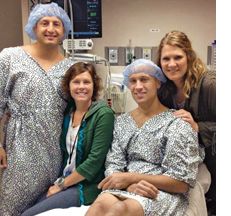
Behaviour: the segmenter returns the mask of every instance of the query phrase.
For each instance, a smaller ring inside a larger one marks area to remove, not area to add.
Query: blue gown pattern
[[[32,205],[39,195],[45,192],[52,183],[56,180],[60,173],[62,158],[59,144],[63,118],[63,112],[66,106],[66,101],[60,87],[60,81],[65,72],[74,62],[67,58],[52,66],[46,73],[33,57],[24,51],[22,47],[15,47],[13,48],[7,48],[1,51],[0,56],[0,119],[5,111],[10,112],[10,117],[4,129],[5,133],[4,147],[6,151],[8,167],[3,171],[0,183],[0,216],[16,216]]]
[[[173,110],[168,110],[151,118],[144,123],[142,127],[138,127],[130,113],[126,113],[116,118],[112,147],[107,155],[105,176],[110,175],[115,172],[124,172],[124,171],[156,175],[165,175],[178,180],[186,182],[192,187],[194,186],[198,169],[198,165],[202,162],[204,155],[203,149],[199,148],[197,133],[192,129],[190,125],[179,118],[176,118],[173,114]],[[107,190],[103,192],[109,192],[119,197],[123,197],[132,198],[138,201],[142,205],[145,216],[183,216],[188,204],[188,200],[187,193],[183,194],[171,193],[160,191],[156,199],[155,200],[147,198],[122,190]]]

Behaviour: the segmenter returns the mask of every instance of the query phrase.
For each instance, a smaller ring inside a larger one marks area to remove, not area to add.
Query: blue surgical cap
[[[34,31],[34,28],[38,21],[42,18],[46,16],[54,16],[59,18],[62,22],[64,27],[65,33],[65,37],[67,37],[71,29],[71,23],[70,19],[65,11],[60,7],[59,7],[57,3],[51,2],[53,3],[45,4],[38,4],[34,7],[29,16],[27,25],[25,26],[25,30],[28,35],[31,39],[36,40],[36,35]]]
[[[126,67],[123,73],[124,77],[123,83],[128,87],[129,81],[129,76],[136,73],[144,73],[156,78],[157,79],[162,82],[166,82],[166,78],[161,69],[155,64],[151,61],[146,59],[138,59],[134,61]]]

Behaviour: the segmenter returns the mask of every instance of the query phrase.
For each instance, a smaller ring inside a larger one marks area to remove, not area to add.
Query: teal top
[[[81,204],[85,205],[89,205],[95,200],[97,196],[101,191],[97,187],[98,183],[104,178],[104,173],[105,169],[104,165],[106,156],[111,144],[113,136],[114,120],[114,113],[110,107],[103,101],[97,101],[92,103],[81,124],[78,132],[78,136],[76,153],[76,171],[81,175],[85,177],[85,179],[76,185],[79,192],[79,199]],[[68,130],[69,123],[71,119],[71,114],[75,108],[74,106],[69,106],[67,113],[64,117],[63,128],[61,138],[61,147],[63,154],[63,169],[67,163],[69,155],[66,148],[66,137]]]

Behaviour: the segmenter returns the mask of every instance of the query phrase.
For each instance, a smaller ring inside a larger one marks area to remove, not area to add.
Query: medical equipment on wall
[[[68,50],[72,50],[72,53],[77,50],[80,51],[85,50],[91,50],[93,47],[93,42],[91,38],[102,38],[102,27],[101,0],[90,0],[86,1],[78,0],[50,0],[59,4],[68,14],[71,20],[72,28],[68,39],[63,40],[63,45],[64,49]]]
[[[111,78],[110,89],[112,104],[112,108],[116,114],[120,114],[125,112],[126,110],[127,92],[127,88],[123,83],[123,76],[122,74],[118,74],[114,73],[115,74],[111,74]]]
[[[93,54],[87,53],[87,51],[93,49],[93,42],[91,38],[82,38],[82,33],[77,36],[75,32],[76,31],[82,32],[82,30],[76,29],[74,28],[76,23],[75,22],[77,10],[76,9],[78,2],[85,5],[86,2],[67,0],[30,0],[31,9],[36,3],[43,3],[56,2],[60,6],[64,8],[64,10],[68,12],[72,24],[72,28],[70,33],[69,38],[64,40],[62,45],[65,55],[75,61],[91,62],[101,69],[97,70],[102,80],[104,89],[102,93],[101,98],[107,101],[111,104],[113,110],[117,113],[121,113],[125,112],[126,92],[125,88],[122,84],[122,80],[111,80],[111,76],[110,63],[107,59]],[[86,4],[92,9],[90,14],[97,17],[92,17],[92,22],[99,16],[101,17],[101,13],[99,8],[101,7],[101,0],[95,1],[90,1]],[[96,37],[102,37],[102,27],[97,27],[98,34],[92,34],[92,31],[95,29],[93,24],[93,27],[83,32],[83,35],[88,34],[95,38]],[[98,23],[98,20],[96,24],[101,26],[102,23]],[[104,68],[100,68],[102,64]]]
[[[91,62],[96,64],[100,64],[104,63],[104,64],[107,68],[107,70],[104,82],[104,94],[103,96],[105,100],[110,101],[111,101],[111,86],[110,88],[111,83],[111,79],[110,64],[108,60],[102,57],[93,54],[85,53],[81,52],[84,50],[89,50],[93,48],[93,41],[90,39],[75,39],[74,36],[74,32],[73,28],[74,24],[72,1],[68,0],[69,7],[70,11],[70,17],[72,24],[71,34],[71,39],[67,39],[63,41],[63,47],[68,57],[72,58],[72,60],[77,61]],[[64,9],[66,9],[67,5],[67,1],[65,0],[64,3]]]
[[[216,71],[216,40],[214,40],[211,44],[211,45],[207,47],[207,66],[209,71],[217,72]]]
[[[63,47],[66,51],[70,51],[72,49],[72,45],[74,50],[91,50],[93,47],[93,43],[92,39],[75,39],[73,40],[69,39],[65,39],[63,42]]]
[[[100,64],[104,63],[104,64],[107,68],[106,78],[105,79],[103,83],[104,83],[104,87],[103,98],[104,99],[108,102],[110,102],[112,108],[117,115],[125,112],[126,111],[127,91],[128,93],[127,87],[123,85],[123,75],[121,74],[116,74],[118,73],[111,74],[110,66],[110,62],[106,59],[102,57],[95,55],[87,53],[75,53],[67,52],[74,61],[92,62],[96,64]],[[96,71],[101,71],[102,73],[101,69]],[[100,73],[99,76],[101,75]]]
[[[106,68],[106,72],[104,78],[102,73],[101,72],[104,70],[100,70],[96,69],[96,70],[98,73],[103,82],[103,95],[102,97],[107,101],[111,101],[111,75],[110,64],[108,60],[104,58],[93,54],[85,53],[77,53],[73,52],[75,53],[67,53],[70,58],[74,61],[89,62],[91,62],[97,65],[99,64],[101,65],[103,64]]]
[[[214,42],[212,44],[211,61],[211,67],[213,68],[210,68],[214,71],[216,71],[216,40],[214,40]]]
[[[115,113],[118,114],[124,113],[126,111],[127,91],[127,87],[123,85],[123,75],[121,74],[111,74],[110,66],[110,62],[106,59],[102,57],[95,55],[87,53],[70,53],[68,52],[71,58],[75,61],[92,62],[96,64],[104,64],[107,68],[107,70],[106,75],[104,80],[103,80],[100,72],[99,75],[103,81],[104,85],[104,90],[102,98],[111,104],[111,106]],[[102,72],[102,70],[96,70]]]

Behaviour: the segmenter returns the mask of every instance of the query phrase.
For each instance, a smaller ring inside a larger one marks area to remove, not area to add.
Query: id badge
[[[65,172],[64,177],[66,177],[70,175],[71,174],[71,170],[70,172],[69,170]]]

